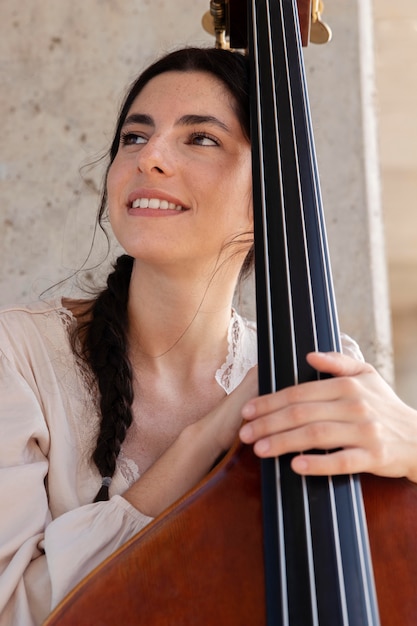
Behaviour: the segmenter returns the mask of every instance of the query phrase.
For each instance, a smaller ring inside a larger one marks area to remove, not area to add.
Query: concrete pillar
[[[376,56],[382,195],[386,232],[390,295],[392,310],[393,342],[396,390],[406,402],[417,408],[417,388],[416,384],[417,354],[417,216],[416,208],[417,182],[417,4],[414,0],[378,0],[374,4],[376,43]]]
[[[326,0],[323,15],[333,30],[333,41],[325,46],[310,46],[306,52],[310,96],[313,116],[332,264],[341,328],[357,339],[367,359],[374,363],[389,380],[392,376],[389,309],[380,196],[380,188],[375,101],[372,7],[371,0]]]

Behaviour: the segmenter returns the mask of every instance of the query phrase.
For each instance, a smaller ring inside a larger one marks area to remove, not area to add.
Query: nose
[[[168,176],[172,175],[174,168],[174,158],[172,152],[172,148],[169,147],[167,141],[161,136],[153,135],[143,146],[138,153],[137,160],[137,166],[139,170],[144,173],[164,174],[164,175]]]

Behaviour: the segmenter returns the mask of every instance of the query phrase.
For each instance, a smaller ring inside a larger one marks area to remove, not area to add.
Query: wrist
[[[193,487],[204,477],[214,464],[220,454],[221,450],[209,432],[208,424],[203,424],[201,419],[200,421],[185,427],[173,444],[159,458],[123,495],[132,505],[144,514],[152,517],[156,517]]]

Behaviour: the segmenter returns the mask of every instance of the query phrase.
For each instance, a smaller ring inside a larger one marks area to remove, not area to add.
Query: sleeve
[[[342,332],[341,334],[342,353],[352,357],[357,360],[364,362],[364,357],[360,348],[357,342],[348,335]]]
[[[0,499],[1,503],[0,522],[0,626],[34,626],[41,623],[53,606],[61,600],[84,576],[151,520],[139,512],[120,496],[115,496],[109,501],[81,506],[52,520],[47,495],[48,454],[50,436],[39,396],[1,352],[0,355]]]
[[[69,591],[97,566],[149,523],[153,519],[138,512],[129,502],[119,495],[115,495],[107,502],[100,502],[82,506],[59,517],[46,527],[44,547],[50,576],[52,583],[51,608],[57,605]]]

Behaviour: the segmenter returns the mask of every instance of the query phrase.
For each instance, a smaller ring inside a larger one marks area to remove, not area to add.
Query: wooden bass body
[[[260,463],[249,447],[238,444],[200,485],[158,518],[87,577],[50,616],[44,626],[143,626],[263,626],[266,622],[264,569],[260,487]],[[398,479],[387,479],[364,475],[362,483],[381,622],[382,626],[415,626],[417,622],[417,532],[417,485]]]

